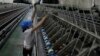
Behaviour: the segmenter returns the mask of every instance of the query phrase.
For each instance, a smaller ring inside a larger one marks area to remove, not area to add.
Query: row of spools
[[[50,56],[56,56],[56,55],[52,47],[52,45],[49,40],[48,35],[46,33],[45,29],[41,28],[41,33],[42,31],[43,38],[45,45],[45,47],[47,51],[47,55]]]

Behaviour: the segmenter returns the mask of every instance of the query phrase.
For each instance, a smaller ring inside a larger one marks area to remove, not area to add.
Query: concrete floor
[[[0,56],[22,56],[22,55],[23,47],[22,49],[23,45],[23,42],[24,38],[20,36],[22,36],[22,31],[19,25],[18,25],[14,31],[11,35],[9,39],[7,41],[3,47],[0,51]],[[31,19],[32,14],[32,10],[30,10],[29,13],[28,12],[24,19]]]
[[[22,56],[22,44],[23,38],[21,36],[22,32],[20,28],[21,27],[17,27],[8,40],[4,46],[0,51],[0,56]]]

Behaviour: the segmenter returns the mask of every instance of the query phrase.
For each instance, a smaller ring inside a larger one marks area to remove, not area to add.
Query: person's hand
[[[36,24],[36,27],[35,25],[32,31],[34,31],[38,29],[44,22],[48,16],[49,15],[46,15],[42,17],[40,21]]]

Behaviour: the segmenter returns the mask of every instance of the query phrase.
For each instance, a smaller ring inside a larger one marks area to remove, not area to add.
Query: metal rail
[[[0,14],[3,14],[11,12],[19,9],[22,8],[26,7],[28,5],[20,5],[20,6],[16,4],[17,5],[13,4],[8,4],[0,6],[1,7],[0,10]]]
[[[89,13],[85,13],[84,10],[81,14],[79,11],[80,10],[74,10],[72,7],[70,11],[69,8],[66,6],[54,4],[43,4],[41,5],[37,5],[37,10],[39,15],[41,11],[42,13],[45,12],[49,14],[50,15],[44,24],[43,27],[46,31],[46,32],[48,35],[50,41],[51,41],[53,49],[54,49],[56,54],[58,55],[56,56],[100,56],[99,51],[100,53],[100,29],[99,31],[100,25],[100,16],[94,14],[97,13],[91,10],[90,9]]]
[[[29,7],[25,8],[27,9],[23,9],[25,10],[21,12],[23,13],[19,14],[20,15],[13,19],[15,20],[11,21],[5,28],[2,29],[4,30],[0,31],[1,35],[0,33],[0,49],[1,49],[6,41],[10,35],[11,33],[18,24],[23,18],[25,16],[29,9]]]
[[[13,19],[20,15],[23,11],[27,9],[26,7],[26,9],[24,8],[18,11],[15,12],[17,13],[14,13],[9,16],[8,16],[2,20],[0,22],[0,30],[1,30],[8,24],[10,23],[8,22],[12,22],[10,21],[15,20]]]

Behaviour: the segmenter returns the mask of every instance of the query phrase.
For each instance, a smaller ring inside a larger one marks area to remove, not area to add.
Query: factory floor
[[[22,32],[20,27],[17,27],[13,33],[12,33],[10,37],[7,41],[6,43],[0,51],[0,56],[22,56],[22,47],[23,43],[22,45],[23,38],[21,36]]]
[[[24,41],[23,37],[21,37],[23,32],[22,31],[19,25],[18,25],[9,38],[3,47],[0,51],[0,56],[23,56],[22,52],[23,50],[23,39]],[[30,10],[26,15],[24,19],[31,19],[32,13],[32,9],[30,9]]]

